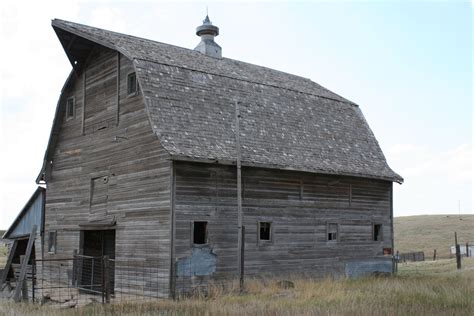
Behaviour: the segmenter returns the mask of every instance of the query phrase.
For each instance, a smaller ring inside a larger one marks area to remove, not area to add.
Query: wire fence
[[[76,255],[71,258],[35,260],[32,266],[31,278],[27,283],[31,284],[28,299],[34,302],[45,304],[55,304],[67,307],[73,307],[93,303],[104,303],[124,301],[141,301],[169,297],[169,274],[165,271],[160,271],[157,262],[136,259],[124,260],[111,259],[106,256],[98,257]]]

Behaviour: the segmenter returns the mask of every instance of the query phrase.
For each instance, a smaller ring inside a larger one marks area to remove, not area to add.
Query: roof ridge
[[[283,85],[270,84],[262,82],[249,80],[232,76],[225,75],[189,67],[177,64],[170,64],[151,59],[146,59],[142,57],[129,56],[131,59],[142,60],[159,64],[177,67],[203,73],[209,74],[256,84],[274,87],[315,96],[330,100],[336,101],[358,107],[358,104],[345,98],[322,86],[309,78],[264,66],[226,57],[222,57],[221,59],[231,62],[243,64],[267,70],[273,72],[277,72],[289,76],[300,79],[327,91],[335,95],[341,99],[333,98],[319,94],[306,92],[298,89],[294,89],[282,86]],[[59,19],[53,19],[53,25],[57,23],[65,24],[68,28],[73,26],[67,24],[74,24],[78,26],[109,32],[119,36],[137,39],[179,49],[188,52],[196,52],[192,49],[191,49],[150,39],[133,35],[117,32],[83,24]],[[121,52],[123,55],[129,55],[122,51],[113,40],[112,44],[116,50]],[[77,31],[82,33],[84,31],[78,30]],[[118,39],[119,44],[122,39]],[[202,56],[212,58],[205,55]]]

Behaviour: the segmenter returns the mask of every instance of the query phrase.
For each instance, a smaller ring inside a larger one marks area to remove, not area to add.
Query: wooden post
[[[10,250],[6,265],[2,274],[0,282],[0,290],[2,290],[7,278],[9,271],[11,268],[13,258],[17,247],[18,241],[16,240],[14,240],[13,244]]]
[[[116,99],[116,126],[120,125],[119,124],[120,108],[120,52],[117,51],[117,68],[116,73],[117,77],[116,82],[116,94],[117,92]]]
[[[110,303],[110,289],[109,270],[109,256],[105,255],[107,256],[103,256],[103,292],[105,296],[105,303]]]
[[[437,250],[435,248],[434,250],[433,257],[433,261],[436,261]]]
[[[24,281],[26,277],[27,269],[27,265],[31,255],[32,249],[35,239],[36,235],[37,225],[33,225],[28,242],[24,260],[21,264],[20,275],[18,281],[17,279],[17,287],[14,294],[13,298],[15,302],[19,302],[23,286],[22,286]],[[18,285],[19,283],[20,285],[19,287]]]
[[[36,272],[36,259],[34,259],[32,264],[31,279],[31,283],[32,299],[32,303],[36,302],[35,301],[35,290]]]
[[[245,248],[245,226],[242,226],[241,230],[241,234],[240,238],[242,239],[241,242],[242,248],[241,246],[240,263],[240,290],[241,294],[243,292],[244,284],[244,266],[245,258],[244,260]]]
[[[243,259],[242,255],[243,247],[243,241],[241,237],[243,236],[242,229],[242,193],[241,164],[240,127],[240,115],[239,102],[235,102],[235,122],[236,152],[237,178],[237,195],[238,229],[239,234],[238,243],[238,266],[239,275],[241,279],[241,283],[243,287]]]
[[[84,64],[83,71],[82,93],[83,92],[82,98],[82,102],[81,121],[81,134],[84,135],[85,135],[85,117],[86,109],[85,111],[86,105],[86,68]]]
[[[457,232],[455,232],[455,240],[456,258],[457,270],[461,269],[461,258],[460,245],[458,243],[457,236]]]
[[[466,257],[469,257],[470,256],[469,251],[469,244],[470,243],[466,242]]]
[[[26,278],[21,281],[22,282],[17,282],[17,288],[20,287],[22,296],[21,299],[24,301],[28,301],[28,290],[27,285]],[[22,265],[25,260],[25,256],[21,254],[20,259],[20,265]]]

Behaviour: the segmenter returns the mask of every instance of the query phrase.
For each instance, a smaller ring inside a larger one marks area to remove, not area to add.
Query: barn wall
[[[252,276],[266,274],[279,274],[306,273],[317,276],[336,275],[355,275],[359,271],[365,272],[380,266],[377,262],[381,260],[385,269],[391,268],[390,256],[383,256],[383,248],[392,248],[391,223],[391,182],[348,177],[317,175],[307,173],[253,168],[243,168],[243,222],[246,228],[245,251],[245,275]],[[204,279],[235,277],[237,273],[237,232],[236,167],[176,162],[175,223],[176,238],[175,243],[176,259],[178,263],[177,275],[194,274],[193,282],[200,282]],[[208,246],[192,246],[192,221],[208,221]],[[257,229],[259,221],[272,222],[272,240],[268,242],[258,241]],[[331,222],[339,225],[339,239],[336,243],[327,241],[327,226]],[[372,228],[374,223],[383,225],[383,241],[373,241]],[[206,269],[193,264],[199,258],[208,262]],[[178,277],[177,290],[181,286]],[[213,258],[216,266],[212,267]]]
[[[74,95],[76,107],[74,119],[67,119],[65,110],[58,141],[54,151],[51,174],[47,185],[45,227],[45,248],[49,231],[57,231],[56,255],[45,252],[47,258],[71,257],[74,250],[80,250],[80,231],[92,223],[116,223],[116,257],[118,261],[137,260],[142,263],[135,265],[137,271],[146,265],[162,284],[151,284],[143,277],[136,287],[147,286],[155,290],[160,289],[162,295],[167,295],[169,283],[170,255],[170,190],[171,162],[152,131],[141,94],[127,96],[127,75],[134,71],[132,62],[121,55],[120,62],[120,85],[119,122],[117,126],[117,53],[104,47],[94,50],[86,69],[86,106],[83,112],[83,73],[79,74],[71,87],[67,87],[62,100]],[[116,288],[131,282],[123,266],[116,264]],[[127,262],[130,267],[134,262]]]

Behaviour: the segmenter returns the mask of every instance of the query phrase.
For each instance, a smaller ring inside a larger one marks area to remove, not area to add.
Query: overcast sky
[[[58,18],[134,35],[193,49],[199,41],[194,28],[202,23],[208,5],[211,21],[221,29],[216,41],[222,46],[224,56],[304,76],[359,104],[382,148],[391,167],[405,178],[404,185],[395,184],[394,208],[396,216],[423,214],[458,213],[458,200],[463,213],[473,213],[472,124],[472,6],[470,2],[454,1],[444,2],[378,1],[352,2],[232,2],[90,1],[1,1],[1,39],[0,140],[2,177],[0,187],[0,229],[7,229],[36,188],[34,181],[40,170],[60,90],[71,68],[67,58],[51,26],[51,19]]]

